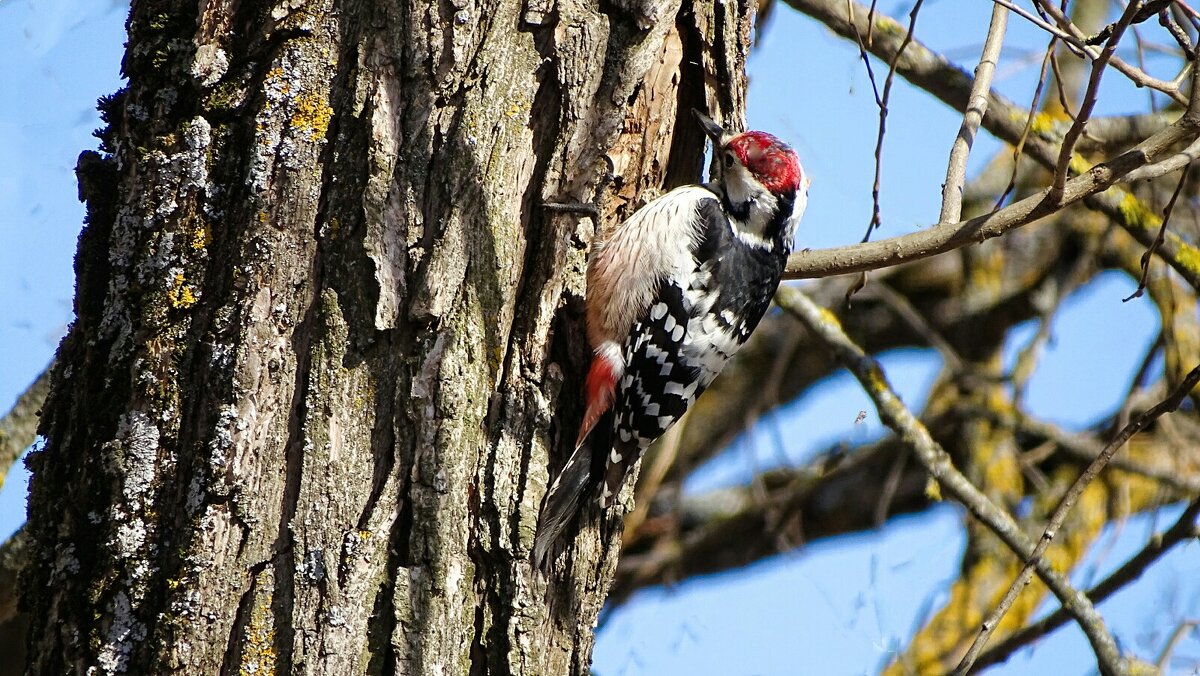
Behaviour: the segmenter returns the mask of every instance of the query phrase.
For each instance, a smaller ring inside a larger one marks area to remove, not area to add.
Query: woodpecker
[[[594,246],[589,261],[586,292],[587,336],[595,353],[585,382],[585,410],[572,456],[548,492],[541,512],[532,554],[535,565],[544,570],[558,538],[590,494],[605,508],[609,506],[646,448],[678,421],[749,337],[768,308],[792,248],[795,231],[806,206],[809,182],[794,151],[773,135],[758,130],[731,135],[709,117],[692,110],[715,147],[711,182],[677,188],[645,205]]]

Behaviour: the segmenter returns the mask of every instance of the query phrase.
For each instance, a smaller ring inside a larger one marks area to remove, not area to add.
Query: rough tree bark
[[[558,674],[587,672],[595,620],[615,569],[616,528],[588,529],[566,566],[546,581],[531,574],[527,556],[545,484],[564,460],[580,410],[573,404],[586,351],[581,326],[582,269],[595,226],[587,219],[542,211],[543,201],[596,201],[610,223],[658,188],[691,180],[699,174],[704,138],[679,111],[704,106],[740,126],[751,3],[455,0],[439,3],[356,0],[134,1],[128,23],[127,88],[103,102],[102,153],[84,153],[77,168],[89,213],[77,254],[76,320],[61,346],[41,427],[48,443],[33,455],[24,602],[30,614],[30,673],[477,673]]]

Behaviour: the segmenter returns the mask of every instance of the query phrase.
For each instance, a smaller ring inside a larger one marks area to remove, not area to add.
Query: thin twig
[[[1094,258],[1097,251],[1103,248],[1109,239],[1112,231],[1111,227],[1106,230],[1102,238],[1088,238],[1084,245],[1084,249],[1060,283],[1056,278],[1049,278],[1046,283],[1056,282],[1053,300],[1038,310],[1038,327],[1034,335],[1018,353],[1011,371],[1014,405],[1019,407],[1024,398],[1026,388],[1042,349],[1049,340],[1053,319],[1067,296],[1089,279],[1096,266]]]
[[[1186,58],[1190,61],[1195,59],[1196,55],[1195,49],[1189,36],[1185,30],[1177,23],[1168,10],[1162,10],[1159,14],[1159,19],[1160,25],[1167,29],[1180,47]]]
[[[1114,55],[1109,60],[1113,67],[1139,87],[1148,87],[1163,92],[1181,104],[1186,103],[1186,99],[1181,93],[1177,84],[1152,77],[1136,67],[1131,65]],[[1047,0],[1036,0],[1040,9],[1050,15],[1060,27],[1067,31],[1084,46],[1085,53],[1094,60],[1098,58],[1101,52],[1094,47],[1084,44],[1089,37],[1067,17],[1063,11],[1055,7]]]
[[[1131,17],[1130,26],[1141,23],[1156,15],[1170,4],[1173,0],[1135,0],[1129,2],[1121,1],[1128,8],[1136,4],[1136,8]],[[1107,40],[1116,32],[1119,22],[1115,22],[1105,26],[1100,32],[1085,41],[1090,45],[1096,45]]]
[[[1099,443],[1090,438],[1070,434],[1049,423],[1024,418],[1015,423],[1015,429],[1021,432],[1044,438],[1068,455],[1083,461],[1093,462],[1103,450]],[[1200,478],[1168,469],[1159,469],[1142,465],[1126,458],[1116,457],[1109,462],[1111,466],[1121,471],[1144,476],[1186,495],[1193,496],[1200,496]]]
[[[1009,182],[992,209],[993,213],[1000,208],[1015,188],[1024,147],[1033,126],[1046,80],[1050,63],[1054,54],[1057,42],[1057,38],[1051,38],[1043,59],[1037,83],[1024,128],[1013,150],[1013,167]]]
[[[1098,604],[1139,577],[1152,563],[1181,542],[1193,539],[1200,535],[1196,519],[1200,512],[1200,499],[1192,501],[1178,519],[1167,531],[1151,537],[1143,548],[1123,565],[1099,583],[1085,593],[1093,603]],[[975,668],[981,669],[1004,661],[1019,649],[1045,636],[1070,620],[1072,616],[1062,607],[1047,616],[1013,633],[985,652],[975,661]]]
[[[958,221],[961,217],[962,207],[962,191],[966,178],[966,165],[972,145],[987,109],[992,80],[1000,54],[1007,26],[1008,9],[999,4],[994,4],[988,31],[975,75],[964,116],[950,153],[946,177],[942,191],[942,201],[939,223]]]
[[[854,29],[854,33],[860,53],[860,57],[864,64],[872,90],[873,96],[877,106],[883,108],[883,99],[880,94],[871,64],[868,51],[867,42],[870,38],[870,29],[874,24],[873,19],[868,18],[868,30],[869,36],[865,39],[858,30],[857,23],[853,23]],[[868,16],[873,15],[875,6],[873,1]],[[848,9],[853,15],[854,7],[852,3],[848,3]]]
[[[992,633],[1031,578],[1035,567],[1042,559],[1044,553],[1065,521],[1070,510],[1079,497],[1104,468],[1112,457],[1129,439],[1163,414],[1176,410],[1200,380],[1200,364],[1192,370],[1166,399],[1141,414],[1124,427],[1089,465],[1069,488],[1049,520],[1042,536],[1017,577],[1009,587],[999,604],[983,623],[979,633],[954,673],[958,675],[967,674],[985,646]],[[1132,18],[1132,13],[1127,11],[1127,18]],[[1118,26],[1114,33],[1118,33],[1122,27]]]
[[[1142,271],[1137,288],[1131,295],[1123,299],[1124,303],[1142,296],[1146,287],[1152,256],[1162,245],[1165,240],[1165,235],[1170,218],[1178,197],[1187,181],[1192,164],[1188,164],[1184,168],[1178,183],[1163,212],[1163,219],[1153,242],[1141,258],[1141,265]]]
[[[1146,351],[1138,369],[1131,380],[1121,404],[1114,418],[1116,426],[1123,426],[1127,424],[1136,403],[1136,397],[1144,388],[1145,382],[1155,359],[1165,346],[1165,335],[1161,327],[1155,340]]]
[[[899,60],[907,47],[912,41],[917,17],[924,0],[916,0],[910,13],[907,31],[899,47],[890,61],[881,98],[877,94],[877,104],[879,108],[879,121],[874,155],[875,161],[875,170],[872,190],[873,204],[872,216],[862,240],[863,243],[868,242],[873,231],[881,225],[880,195],[881,191],[882,148],[886,131],[886,120],[888,115],[890,96]],[[873,17],[875,9],[873,1],[869,15],[869,26],[873,26]],[[864,52],[863,59],[867,59]],[[860,45],[860,50],[865,48]]]
[[[793,253],[784,276],[790,279],[823,277],[872,270],[941,253],[1000,234],[1056,211],[1049,205],[1037,206],[1044,199],[1044,192],[1029,202],[1018,202],[989,216],[954,226],[938,226],[900,238],[847,247]],[[971,78],[944,58],[914,39],[897,71],[908,80],[959,111],[966,105]],[[1187,111],[1173,124],[1178,125],[1169,138],[1155,134],[1110,162],[1123,166],[1129,160],[1141,165],[1113,178],[1113,182],[1135,170],[1139,179],[1153,178],[1178,168],[1188,161],[1181,153],[1164,158],[1172,147],[1195,140],[1200,129],[1200,105],[1189,102]],[[856,31],[865,32],[867,28],[863,21],[867,9],[850,0],[785,0],[789,5],[814,17],[839,34],[851,39]],[[993,92],[983,127],[1003,141],[1017,143],[1028,112]],[[1091,194],[1081,197],[1087,206],[1113,219],[1138,241],[1148,246],[1153,235],[1121,209],[1121,196]],[[1200,289],[1200,272],[1185,262],[1191,252],[1188,243],[1169,233],[1159,255],[1192,286]],[[1025,154],[1044,166],[1053,167],[1057,153],[1050,143],[1034,135],[1025,146]],[[878,58],[889,59],[895,54],[900,37],[877,38],[869,48]],[[1108,164],[1093,166],[1084,176],[1099,170],[1106,176]],[[1200,96],[1200,86],[1191,86],[1192,99]],[[893,19],[880,15],[878,23],[895,24]],[[1067,185],[1081,187],[1090,182],[1071,183]],[[1194,78],[1200,70],[1188,69]],[[1107,182],[1098,191],[1111,186]],[[1195,144],[1200,152],[1200,140]]]
[[[1074,123],[1076,119],[1076,115],[1072,110],[1070,98],[1067,93],[1066,88],[1066,81],[1062,67],[1059,60],[1057,50],[1051,54],[1051,65],[1055,83],[1059,104],[1066,116]]]
[[[953,224],[940,224],[903,236],[849,246],[818,250],[803,250],[790,255],[784,277],[788,279],[811,278],[866,271],[928,257],[1005,234],[1085,198],[1102,192],[1135,170],[1157,168],[1159,159],[1171,163],[1174,156],[1162,157],[1179,142],[1196,138],[1197,130],[1186,114],[1175,123],[1112,160],[1093,166],[1086,172],[1067,181],[1060,201],[1056,205],[1048,199],[1048,190],[1041,190],[996,212]],[[1178,263],[1174,267],[1193,285],[1200,288],[1200,273]]]
[[[1185,0],[1176,0],[1174,6],[1184,12],[1191,20],[1200,22],[1200,13],[1190,7]],[[1198,25],[1196,30],[1200,30],[1200,25]]]
[[[1136,48],[1137,65],[1141,70],[1146,70],[1146,61],[1145,57],[1146,47],[1146,43],[1138,27],[1134,25],[1130,27],[1134,37]],[[1152,112],[1157,112],[1157,108],[1154,90],[1146,90],[1149,106]],[[1128,0],[1120,0],[1123,7],[1127,9],[1129,5]]]
[[[1008,9],[1052,35],[1055,38],[1063,40],[1067,45],[1082,54],[1082,48],[1078,45],[1078,41],[1071,35],[1063,31],[1052,24],[1032,14],[1020,6],[1005,0],[992,0],[995,4]]]
[[[962,373],[966,364],[954,348],[920,313],[903,294],[898,293],[884,281],[874,283],[871,289],[896,315],[899,319],[941,354],[945,366],[954,373]]]
[[[1200,158],[1200,137],[1182,150],[1160,161],[1132,171],[1123,178],[1122,182],[1132,183],[1144,180],[1151,180],[1180,169]]]
[[[1100,82],[1106,67],[1112,57],[1118,43],[1127,27],[1129,26],[1141,5],[1140,1],[1134,0],[1124,12],[1112,31],[1104,48],[1092,63],[1092,69],[1078,115],[1064,137],[1056,166],[1049,198],[1056,203],[1062,196],[1076,142],[1082,134],[1098,98]]]
[[[874,514],[874,523],[876,528],[882,528],[885,524],[900,483],[910,455],[906,452],[897,452],[890,468],[877,502]]]
[[[1200,620],[1185,620],[1179,623],[1164,646],[1156,661],[1156,667],[1161,674],[1165,671],[1171,656],[1178,644],[1186,635],[1190,631],[1194,629],[1200,624]]]
[[[799,290],[789,286],[782,286],[774,297],[778,305],[798,318],[810,333],[832,350],[838,360],[855,376],[872,400],[882,421],[912,449],[920,462],[944,490],[961,503],[982,523],[1023,560],[1031,560],[1038,575],[1077,621],[1091,644],[1102,674],[1125,674],[1128,670],[1112,637],[1094,606],[1043,558],[1031,559],[1035,545],[1008,513],[997,506],[955,467],[947,454],[895,393],[878,363],[846,336],[837,322]]]

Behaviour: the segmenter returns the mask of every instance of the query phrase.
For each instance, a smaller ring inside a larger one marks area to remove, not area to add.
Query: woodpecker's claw
[[[541,206],[546,210],[558,213],[573,213],[586,215],[596,220],[600,219],[600,212],[596,204],[583,203],[543,202]]]

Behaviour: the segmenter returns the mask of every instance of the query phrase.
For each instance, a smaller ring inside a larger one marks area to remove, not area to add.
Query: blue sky
[[[95,99],[120,87],[119,68],[125,36],[123,26],[128,4],[103,0],[72,2],[61,0],[5,0],[0,3],[0,89],[10,98],[0,109],[0,356],[0,408],[6,411],[49,362],[72,316],[73,255],[84,212],[78,200],[73,167],[80,152],[97,144],[91,134],[99,125]],[[8,477],[0,494],[0,538],[5,538],[23,522],[26,477],[20,465]]]
[[[732,573],[687,581],[673,588],[645,590],[612,615],[598,636],[594,665],[599,674],[854,674],[874,672],[943,600],[963,547],[960,510],[948,504],[923,515],[899,519],[879,531],[830,539]],[[0,82],[11,101],[0,109],[0,350],[0,408],[6,408],[48,362],[71,316],[72,256],[84,210],[76,200],[73,166],[80,150],[94,147],[95,99],[118,89],[126,5],[108,0],[3,0],[0,4]],[[814,182],[799,241],[814,248],[858,241],[869,218],[877,110],[856,48],[781,6],[751,60],[749,123],[793,142]],[[1116,405],[1144,349],[1157,333],[1156,316],[1145,298],[1122,304],[1134,284],[1111,273],[1073,296],[1055,321],[1053,342],[1029,389],[1028,403],[1043,416],[1078,429]],[[790,405],[739,438],[725,454],[688,483],[690,491],[743,480],[766,465],[802,461],[832,442],[860,443],[884,432],[865,397],[844,373],[827,378],[805,401]],[[961,116],[898,80],[894,89],[884,158],[882,238],[914,231],[935,222],[948,149]],[[1101,607],[1124,647],[1152,656],[1178,619],[1200,617],[1200,545],[1194,543],[1177,549],[1144,578]],[[918,23],[918,36],[961,62],[976,58],[992,5],[986,0],[927,0]],[[1068,627],[993,672],[1089,674],[1088,647],[1079,631]],[[1044,43],[1038,33],[1014,16],[996,86],[1018,103],[1029,101],[1038,63],[1027,58]],[[1175,509],[1133,518],[1105,535],[1085,572],[1113,568],[1179,512]],[[936,354],[903,350],[884,356],[884,366],[910,406],[918,409],[939,366]],[[0,539],[18,527],[24,516],[25,470],[16,468],[0,493]],[[1144,110],[1147,95],[1110,74],[1105,80],[1100,114]],[[1200,641],[1193,638],[1178,647],[1179,665],[1200,661]],[[981,135],[970,166],[980,167],[999,145]],[[1010,337],[1010,355],[1029,338],[1034,327],[1024,326]],[[884,1],[879,8],[901,18],[909,4]],[[860,409],[871,413],[862,424],[853,423]]]

